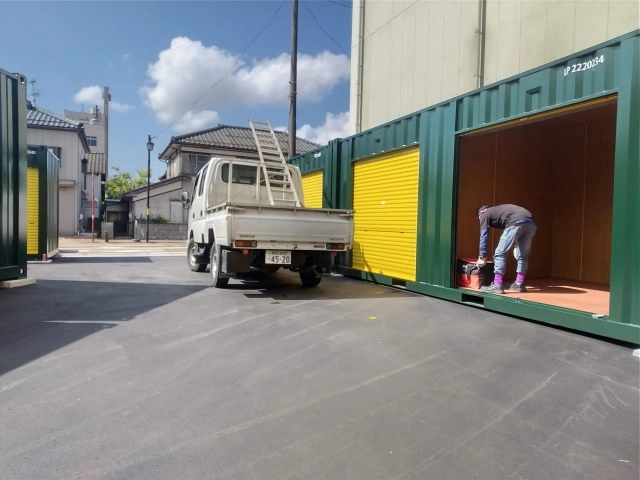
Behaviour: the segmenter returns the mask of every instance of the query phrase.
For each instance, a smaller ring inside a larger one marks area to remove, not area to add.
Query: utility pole
[[[288,157],[291,158],[296,155],[296,93],[297,77],[297,41],[298,19],[298,0],[293,0],[291,42],[291,59],[290,82],[290,103],[289,126],[289,148]]]
[[[109,92],[109,87],[104,86],[103,89],[103,108],[104,128],[104,156],[105,164],[104,179],[106,183],[109,173],[109,158],[108,151],[109,137],[108,133],[109,123],[109,103],[111,100],[111,95]]]

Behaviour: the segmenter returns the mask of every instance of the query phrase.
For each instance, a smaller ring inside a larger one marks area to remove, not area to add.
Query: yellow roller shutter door
[[[39,215],[39,170],[36,168],[27,168],[27,254],[38,254]]]
[[[417,216],[419,165],[419,148],[413,148],[357,162],[353,166],[354,194],[353,206],[355,211],[354,230],[353,268],[364,271],[400,279],[415,281],[416,270]]]
[[[304,197],[304,204],[306,207],[319,208],[323,208],[323,173],[321,170],[302,175],[302,182]]]

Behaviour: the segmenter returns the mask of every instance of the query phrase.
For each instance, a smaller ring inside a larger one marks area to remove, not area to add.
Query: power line
[[[235,68],[239,63],[246,52],[253,43],[271,24],[287,0],[283,0],[270,19],[252,38],[241,52],[232,66],[221,77],[202,93],[186,111],[163,129],[154,135],[152,139],[163,133],[173,126],[197,105],[202,98],[225,79]]]
[[[338,47],[345,55],[349,56],[345,50],[336,39],[332,36],[321,26],[310,7],[309,8],[308,2],[302,1],[302,3],[307,9],[311,15],[313,19],[322,32],[335,43]],[[330,3],[334,3],[338,4],[338,2],[332,2]]]
[[[328,3],[331,3],[342,7],[351,9],[352,5],[351,2],[346,1],[328,0]]]

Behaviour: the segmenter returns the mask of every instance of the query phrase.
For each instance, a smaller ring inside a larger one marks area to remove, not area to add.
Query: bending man
[[[509,289],[519,292],[526,292],[525,279],[528,268],[528,258],[531,252],[532,240],[537,230],[537,226],[531,212],[522,207],[511,204],[504,204],[491,207],[484,205],[478,208],[477,213],[480,224],[480,236],[478,266],[486,264],[489,228],[504,229],[494,253],[494,282],[489,286],[480,288],[484,292],[498,294],[504,294],[503,277],[505,272],[506,256],[510,249],[514,247],[514,255],[517,261],[516,279]]]

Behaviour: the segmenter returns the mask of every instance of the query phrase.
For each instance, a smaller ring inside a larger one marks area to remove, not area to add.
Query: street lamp
[[[149,232],[150,210],[150,154],[154,147],[153,143],[150,135],[148,135],[147,150],[148,150],[147,181],[147,193],[146,216],[147,223],[146,228],[146,242],[149,243]]]

